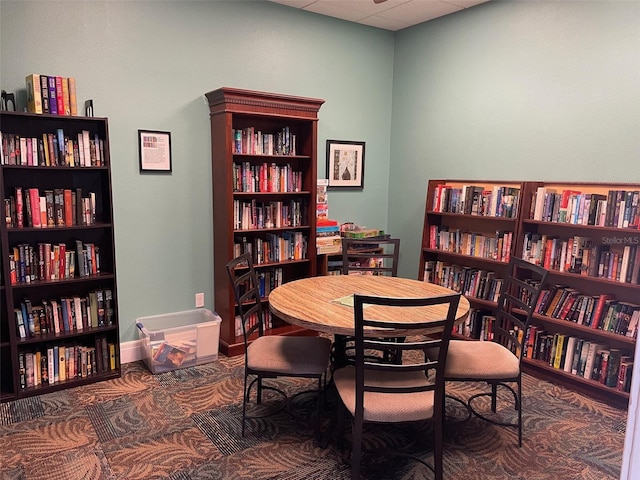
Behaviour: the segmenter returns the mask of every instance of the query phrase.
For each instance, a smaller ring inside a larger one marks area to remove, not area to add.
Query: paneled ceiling
[[[446,15],[486,2],[490,0],[270,0],[276,3],[320,14],[391,31],[396,31]]]

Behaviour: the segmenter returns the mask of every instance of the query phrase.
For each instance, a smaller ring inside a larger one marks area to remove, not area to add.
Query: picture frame
[[[326,158],[327,168],[326,175],[329,189],[364,189],[364,183],[365,142],[336,140],[330,139],[326,141]]]
[[[166,131],[148,130],[138,130],[139,156],[139,164],[140,172],[155,172],[172,173],[171,143],[171,133]]]

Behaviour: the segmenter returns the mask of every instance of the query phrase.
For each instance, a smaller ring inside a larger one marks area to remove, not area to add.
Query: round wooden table
[[[338,275],[311,277],[289,282],[274,289],[269,296],[269,307],[274,314],[289,323],[317,331],[339,335],[354,335],[354,316],[353,307],[340,302],[349,303],[345,297],[355,294],[361,294],[392,297],[431,297],[456,293],[450,289],[426,282],[398,277],[365,275]],[[447,316],[446,308],[442,306],[404,308],[403,313],[403,321],[414,319],[418,323],[429,319],[440,320]],[[397,317],[397,311],[383,306],[367,306],[367,315],[382,320],[392,320]],[[462,322],[469,312],[469,301],[461,295],[456,317],[456,324]],[[417,331],[395,330],[384,329],[384,336],[402,336],[419,333]],[[373,337],[380,335],[380,330],[371,328],[365,331],[365,335]],[[423,334],[431,333],[428,328],[424,330]]]

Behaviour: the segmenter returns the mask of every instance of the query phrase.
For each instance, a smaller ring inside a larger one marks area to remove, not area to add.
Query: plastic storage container
[[[210,362],[218,359],[218,349],[221,319],[219,315],[207,309],[201,308],[179,312],[138,318],[136,322],[139,336],[143,343],[142,347],[144,352],[143,358],[150,371],[155,374]]]

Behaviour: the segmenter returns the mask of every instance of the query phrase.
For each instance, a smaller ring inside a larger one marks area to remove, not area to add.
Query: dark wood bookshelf
[[[11,137],[42,139],[44,134],[56,134],[59,128],[69,140],[77,141],[79,132],[88,131],[92,141],[97,136],[102,143],[101,165],[74,166],[55,164],[46,166],[39,161],[39,156],[34,150],[31,165],[24,165],[20,156],[13,160],[3,157],[0,163],[0,195],[5,201],[16,194],[16,187],[38,189],[41,197],[46,189],[69,189],[75,192],[80,189],[83,196],[95,193],[95,223],[40,228],[31,226],[25,222],[24,227],[13,227],[4,222],[0,226],[0,250],[2,270],[0,338],[0,361],[2,368],[0,387],[0,401],[4,402],[87,384],[120,376],[119,325],[118,317],[114,237],[108,118],[49,115],[2,111],[0,115],[3,141],[3,152],[7,153]],[[64,297],[86,297],[89,293],[98,289],[112,291],[113,325],[94,328],[71,329],[57,333],[43,333],[20,338],[14,310],[27,298],[35,308],[43,306],[43,301],[59,300]],[[76,240],[99,247],[100,273],[79,277],[77,269],[73,277],[53,280],[39,279],[31,282],[11,283],[11,266],[9,260],[14,248],[21,244],[32,246],[37,253],[39,244],[48,243],[54,245],[65,244],[67,251],[73,252],[78,266]],[[97,340],[104,339],[114,347],[116,366],[112,370],[108,365],[100,372],[32,386],[22,386],[19,359],[36,352],[46,355],[47,349],[60,346],[70,347],[81,346],[95,348]]]
[[[256,265],[256,269],[282,268],[284,282],[315,275],[317,271],[315,236],[315,202],[317,178],[317,132],[318,112],[324,100],[224,87],[205,94],[210,110],[212,157],[214,264],[215,309],[222,319],[220,335],[220,352],[228,356],[244,354],[243,338],[235,335],[236,304],[226,269],[227,262],[234,258],[234,244],[244,237],[250,242],[266,238],[267,233],[280,234],[287,231],[301,232],[306,239],[306,256],[302,259],[290,260]],[[290,227],[234,229],[234,200],[261,202],[299,200],[306,204],[305,215],[301,226]],[[257,167],[266,163],[281,167],[290,165],[293,171],[301,172],[302,184],[299,191],[263,191],[251,192],[234,190],[234,165],[248,164]],[[234,130],[250,129],[263,134],[275,134],[285,128],[295,137],[295,151],[290,154],[234,153]],[[274,316],[273,327],[266,334],[291,335],[316,335],[314,332],[290,325]]]
[[[526,236],[534,234],[557,238],[563,241],[577,236],[592,238],[594,244],[610,244],[611,250],[620,251],[625,244],[635,247],[640,256],[640,230],[633,228],[587,224],[577,221],[573,223],[554,221],[551,213],[543,220],[535,218],[535,197],[539,187],[545,187],[550,192],[558,194],[565,190],[584,193],[606,195],[611,190],[640,191],[640,184],[619,183],[553,182],[528,182],[437,179],[428,182],[419,273],[419,278],[424,280],[426,262],[444,262],[444,264],[491,271],[499,278],[503,272],[503,262],[433,248],[431,237],[434,225],[439,228],[457,229],[479,233],[510,229],[513,231],[510,254],[522,258],[524,254]],[[515,218],[506,218],[442,211],[434,206],[438,185],[448,185],[454,188],[459,188],[464,185],[476,185],[490,190],[495,186],[515,186],[520,189],[520,196]],[[616,300],[636,305],[640,304],[640,285],[614,279],[550,268],[546,288],[560,284],[576,290],[582,295],[595,296],[606,294],[612,295]],[[522,369],[536,376],[618,406],[626,407],[629,399],[629,393],[554,367],[545,361],[524,357]],[[624,354],[633,355],[637,338],[610,331],[606,331],[572,321],[535,313],[531,323],[543,329],[548,333],[571,336],[619,350]],[[491,311],[496,307],[495,303],[466,295],[474,309]],[[455,338],[464,338],[457,333]]]

